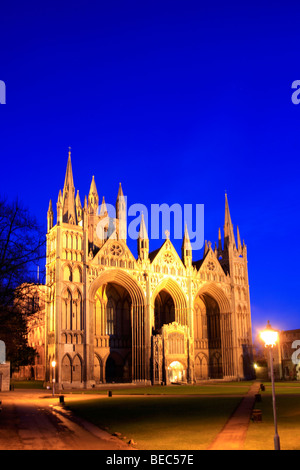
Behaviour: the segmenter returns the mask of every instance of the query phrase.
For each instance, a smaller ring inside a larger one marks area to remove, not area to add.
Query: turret
[[[107,217],[108,214],[107,207],[106,205],[104,195],[102,201],[102,202],[100,210],[100,217]]]
[[[92,214],[96,214],[97,212],[98,207],[99,203],[99,199],[96,185],[94,176],[93,175],[88,198],[88,203],[89,213]]]
[[[82,207],[80,198],[79,193],[79,189],[77,192],[75,201],[76,211],[77,220],[78,224],[81,222],[83,217],[82,212]]]
[[[69,150],[67,166],[64,185],[62,199],[63,200],[62,205],[62,214],[63,222],[71,224],[76,224],[77,222],[75,203],[75,190],[73,178],[71,159],[71,151]]]
[[[184,264],[186,267],[190,267],[192,264],[192,249],[188,232],[187,225],[186,223],[185,225],[185,229],[183,241],[182,246],[182,260]]]
[[[56,206],[57,206],[57,223],[59,226],[62,222],[63,220],[63,211],[62,198],[62,194],[60,189],[59,191],[58,198]]]
[[[239,228],[237,225],[237,247],[239,254],[242,254],[242,247],[240,235]]]
[[[230,247],[228,246],[234,247],[236,246],[232,223],[231,220],[228,201],[226,192],[225,194],[225,211],[224,230],[224,249]]]
[[[122,240],[126,240],[127,225],[126,210],[126,201],[122,188],[121,183],[119,183],[119,188],[116,203],[116,216],[118,228],[117,232],[118,234],[118,239]]]
[[[50,198],[49,205],[47,215],[47,232],[49,233],[53,226],[53,221],[54,217],[52,203],[51,199]]]
[[[149,255],[149,240],[143,214],[142,212],[141,219],[140,228],[138,240],[138,255],[139,259],[144,260],[148,259]]]

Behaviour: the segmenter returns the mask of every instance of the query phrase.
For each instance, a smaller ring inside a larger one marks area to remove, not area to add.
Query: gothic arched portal
[[[90,290],[90,303],[93,314],[94,353],[101,357],[104,365],[111,354],[107,367],[103,365],[103,381],[106,381],[105,372],[108,373],[109,381],[120,381],[124,382],[149,380],[150,376],[149,363],[149,348],[145,347],[148,336],[148,325],[145,319],[145,296],[142,290],[135,280],[127,273],[120,269],[109,269],[100,275],[92,284]],[[121,357],[122,361],[115,359]],[[97,377],[99,378],[99,371]]]
[[[171,323],[175,321],[175,307],[173,299],[169,293],[164,289],[157,294],[155,299],[154,310],[154,328],[156,332],[165,324]]]
[[[220,310],[218,304],[214,298],[206,294],[203,294],[196,297],[194,305],[194,323],[195,345],[195,355],[201,353],[208,357],[209,375],[210,378],[222,378],[222,357],[221,338],[220,315]],[[199,370],[196,369],[195,374],[198,379],[202,375],[202,371],[196,361]]]
[[[235,369],[233,358],[233,348],[232,327],[231,308],[229,300],[223,290],[211,283],[205,285],[197,292],[194,302],[194,342],[195,358],[202,353],[208,358],[208,378],[222,378],[236,375],[237,371]]]
[[[131,310],[132,301],[127,289],[120,285],[113,283],[108,283],[97,290],[95,299],[94,320],[94,333],[97,345],[99,344],[97,340],[101,342],[101,338],[106,338],[105,343],[106,350],[109,349],[109,355],[106,361],[105,374],[105,382],[123,382],[132,380],[132,372],[125,363],[126,358],[132,351],[132,333]],[[95,369],[95,380],[100,380],[100,376],[99,371]]]

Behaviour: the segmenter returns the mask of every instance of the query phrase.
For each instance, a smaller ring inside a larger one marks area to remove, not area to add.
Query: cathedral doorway
[[[220,322],[220,310],[217,301],[211,296],[207,294],[201,294],[196,297],[194,305],[194,334],[195,356],[199,355],[198,359],[195,363],[199,366],[195,369],[196,375],[196,380],[207,378],[207,376],[211,378],[218,379],[223,378],[222,367],[221,329]],[[200,357],[208,357],[208,364],[204,364],[203,369],[202,366],[203,358],[200,365]]]
[[[121,382],[123,381],[124,377],[124,361],[122,357],[118,354],[113,352],[108,357],[106,362],[105,371],[106,383]]]
[[[110,381],[135,382],[150,380],[149,326],[145,318],[145,294],[135,279],[122,269],[116,268],[104,271],[94,279],[89,289],[91,320],[90,324],[92,329],[94,355],[100,358],[102,366],[102,373],[100,373],[100,380],[105,383],[106,361],[110,354],[118,367],[113,368],[113,362],[109,361],[108,373]],[[90,378],[96,382],[95,376],[99,377],[99,371],[93,371]],[[122,358],[122,363],[116,362],[115,354]],[[122,369],[120,374],[120,368],[121,364]]]
[[[157,294],[155,301],[154,309],[155,331],[158,332],[163,325],[171,323],[175,321],[175,307],[173,299],[169,293],[164,289]]]
[[[168,382],[173,383],[178,383],[185,382],[186,378],[186,372],[183,365],[178,361],[173,361],[168,367]]]
[[[108,283],[99,288],[96,294],[95,317],[95,334],[96,344],[103,346],[105,343],[105,349],[110,351],[105,366],[105,382],[130,382],[132,378],[131,361],[129,367],[128,357],[131,357],[132,349],[132,343],[131,298],[125,287],[115,283]],[[95,381],[97,376],[99,379],[99,372],[95,371]],[[99,348],[99,355],[101,351]]]

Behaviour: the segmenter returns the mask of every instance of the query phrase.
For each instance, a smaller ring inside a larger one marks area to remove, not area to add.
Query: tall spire
[[[148,240],[148,235],[145,223],[143,212],[142,212],[141,216],[141,220],[139,234],[139,238],[144,240]]]
[[[107,216],[108,213],[107,208],[105,201],[105,197],[103,196],[102,202],[100,210],[100,214],[101,218],[103,216]]]
[[[189,235],[188,233],[187,224],[185,224],[185,229],[183,241],[182,246],[182,260],[185,266],[191,266],[192,262],[192,249]]]
[[[219,256],[221,255],[222,251],[222,243],[221,230],[219,227],[218,238],[218,252]]]
[[[119,188],[116,203],[116,217],[118,220],[118,239],[125,240],[126,240],[127,232],[127,223],[126,204],[126,200],[124,196],[121,183],[119,183]]]
[[[120,218],[121,213],[124,209],[125,211],[125,200],[123,192],[121,183],[119,183],[119,187],[118,192],[116,204],[116,218]]]
[[[63,222],[72,224],[76,224],[76,220],[75,197],[75,189],[74,185],[72,168],[71,159],[71,151],[69,146],[68,161],[66,170],[65,179],[63,193]]]
[[[92,178],[91,186],[90,184],[90,189],[88,197],[88,200],[90,212],[95,214],[97,211],[97,210],[99,203],[99,199],[96,185],[94,175]]]
[[[140,259],[144,260],[148,259],[149,253],[149,240],[147,231],[146,227],[143,212],[141,215],[141,220],[139,233],[138,242],[138,255]]]
[[[79,190],[77,190],[76,199],[75,197],[75,202],[77,218],[78,223],[81,222],[82,218],[82,206],[79,194]]]
[[[52,229],[53,225],[53,212],[52,201],[50,198],[49,205],[47,215],[47,230],[48,232]]]
[[[233,230],[233,226],[231,220],[228,201],[227,197],[227,193],[225,193],[225,211],[224,232],[224,248],[228,246],[230,244],[235,246],[235,239]]]
[[[239,228],[237,225],[237,237],[238,251],[241,251],[242,249],[241,239],[240,236]]]

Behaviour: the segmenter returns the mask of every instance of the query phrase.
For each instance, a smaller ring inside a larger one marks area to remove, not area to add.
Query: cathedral
[[[186,227],[184,233],[181,256],[177,253],[168,235],[160,248],[151,252],[146,225],[142,215],[139,230],[137,259],[132,253],[127,244],[121,221],[126,211],[126,201],[120,184],[116,202],[116,225],[110,228],[105,199],[100,203],[94,176],[82,207],[79,192],[75,193],[70,151],[69,153],[63,190],[59,190],[55,220],[51,199],[47,215],[46,290],[45,350],[46,364],[46,380],[51,381],[54,373],[58,389],[91,388],[107,383],[160,384],[194,384],[207,380],[243,380],[253,378],[251,319],[246,245],[241,240],[238,228],[235,237],[227,198],[225,194],[225,214],[223,238],[219,228],[218,241],[214,246],[206,242],[202,260],[193,261],[191,244]],[[99,233],[98,226],[102,227],[103,237]]]

